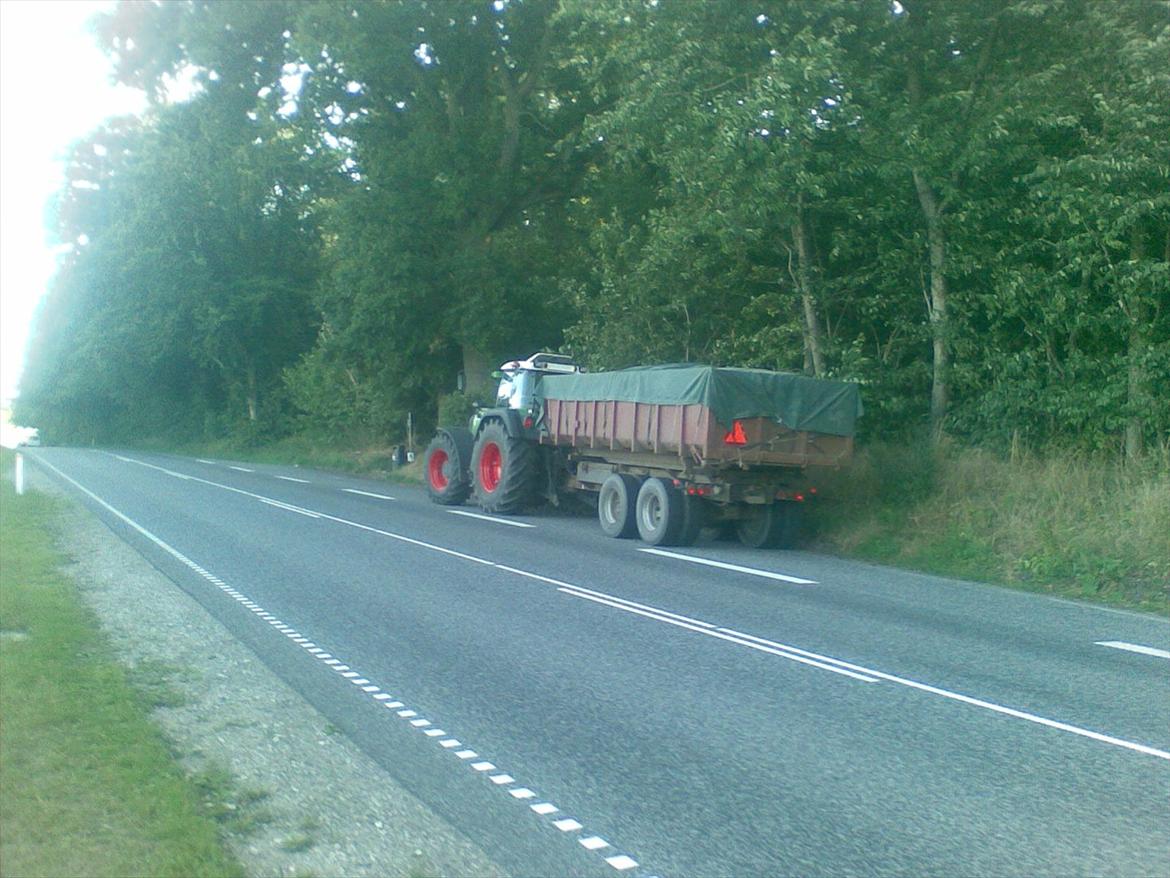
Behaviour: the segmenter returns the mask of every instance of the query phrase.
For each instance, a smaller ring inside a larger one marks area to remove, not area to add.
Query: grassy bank
[[[343,438],[325,438],[294,435],[267,444],[257,445],[228,441],[208,442],[175,447],[170,445],[153,449],[201,457],[215,457],[259,463],[306,466],[383,478],[392,481],[421,482],[421,460],[423,447],[416,448],[419,460],[402,467],[395,467],[392,458],[395,446]]]
[[[1170,607],[1170,462],[1155,457],[1135,467],[1079,456],[1019,457],[1011,461],[976,449],[878,446],[861,451],[852,467],[828,480],[813,516],[812,530],[821,547],[844,555],[961,578],[1007,584],[1036,591],[1168,614]]]
[[[57,505],[48,497],[31,492],[17,498],[11,485],[12,455],[6,451],[0,461],[5,477],[0,493],[0,634],[0,755],[2,759],[0,860],[4,876],[131,875],[174,876],[243,875],[241,867],[223,847],[200,790],[181,775],[157,729],[148,720],[143,694],[132,688],[60,565],[64,563],[48,539]]]

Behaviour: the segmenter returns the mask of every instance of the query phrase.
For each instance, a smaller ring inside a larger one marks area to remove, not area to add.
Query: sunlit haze
[[[44,221],[46,202],[63,181],[63,161],[68,145],[96,127],[106,118],[141,111],[146,102],[142,92],[110,84],[110,62],[97,47],[85,24],[91,16],[113,3],[76,0],[3,0],[0,4],[0,396],[5,404],[16,395],[32,316],[53,271],[55,258],[48,244]]]

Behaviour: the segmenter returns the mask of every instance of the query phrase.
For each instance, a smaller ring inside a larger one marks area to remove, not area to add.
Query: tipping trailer
[[[595,493],[598,519],[604,533],[619,538],[638,536],[652,545],[689,545],[704,526],[727,522],[745,545],[791,547],[796,539],[803,504],[815,490],[809,479],[809,469],[842,467],[852,458],[854,424],[862,409],[857,385],[785,373],[684,364],[585,374],[566,356],[541,354],[502,365],[496,407],[476,411],[468,428],[439,430],[424,458],[428,492],[437,503],[459,504],[471,497],[488,512],[518,513],[545,499],[556,504],[568,491]]]

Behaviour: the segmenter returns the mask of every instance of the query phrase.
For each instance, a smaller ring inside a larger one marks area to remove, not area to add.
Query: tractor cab
[[[584,371],[570,356],[551,353],[537,353],[524,360],[516,360],[503,363],[493,377],[499,378],[496,401],[496,407],[519,411],[529,411],[534,408],[536,387],[539,377],[543,374],[570,374]]]

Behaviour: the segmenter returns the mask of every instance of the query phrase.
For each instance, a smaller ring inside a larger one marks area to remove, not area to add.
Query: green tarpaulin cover
[[[701,404],[711,409],[717,422],[729,427],[736,418],[769,418],[793,430],[849,436],[854,433],[856,418],[863,413],[858,386],[852,383],[756,369],[724,368],[691,364],[674,364],[606,372],[542,376],[537,393],[548,399],[591,401],[619,401],[666,405]]]

